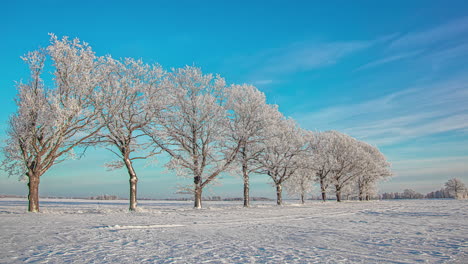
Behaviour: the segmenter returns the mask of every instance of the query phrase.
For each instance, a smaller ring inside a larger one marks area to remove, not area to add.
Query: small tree
[[[304,137],[304,133],[293,120],[289,119],[278,119],[274,130],[270,132],[273,134],[264,143],[264,150],[256,159],[259,168],[257,172],[268,175],[272,179],[273,183],[276,188],[277,200],[277,205],[282,205],[283,203],[282,197],[283,183],[292,177],[303,165],[302,160],[307,148],[307,142]]]
[[[310,174],[311,170],[307,168],[305,163],[304,166],[296,171],[296,172],[289,180],[285,182],[285,188],[289,195],[299,195],[302,204],[305,204],[305,200],[306,194],[311,192],[313,188],[312,183],[313,183],[312,179],[315,174]]]
[[[449,194],[453,197],[457,199],[463,199],[467,197],[467,189],[463,182],[460,179],[456,178],[452,178],[445,183],[445,187]]]

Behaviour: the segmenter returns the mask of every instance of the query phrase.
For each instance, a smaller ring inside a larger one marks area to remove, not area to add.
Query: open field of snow
[[[468,201],[444,200],[408,200],[361,202],[310,202],[304,206],[290,204],[279,208],[268,202],[253,202],[254,208],[242,209],[240,202],[205,202],[203,210],[193,210],[191,202],[143,201],[139,203],[141,211],[133,213],[127,212],[127,201],[58,200],[48,199],[41,200],[41,214],[26,213],[27,206],[26,199],[0,199],[0,263],[187,263],[420,263],[468,263]]]

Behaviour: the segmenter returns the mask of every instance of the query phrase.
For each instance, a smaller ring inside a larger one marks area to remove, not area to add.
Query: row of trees
[[[284,117],[278,110],[277,106],[267,104],[264,94],[251,85],[228,85],[219,75],[203,74],[199,68],[188,66],[168,71],[156,64],[151,65],[132,59],[117,60],[109,56],[96,56],[89,45],[76,39],[72,40],[51,35],[51,43],[47,48],[28,53],[23,59],[28,64],[31,71],[30,82],[18,84],[17,111],[10,119],[7,141],[3,151],[5,157],[1,165],[10,175],[22,175],[29,183],[29,211],[39,212],[39,179],[50,167],[78,154],[82,154],[90,146],[102,146],[116,155],[117,159],[107,165],[110,169],[124,168],[128,171],[130,191],[130,211],[137,208],[137,175],[133,161],[165,153],[171,158],[166,166],[180,175],[193,179],[194,208],[202,208],[202,190],[224,172],[241,174],[244,182],[244,206],[249,207],[249,179],[252,174],[266,174],[271,178],[276,190],[278,206],[282,204],[283,185],[291,193],[301,194],[302,200],[314,181],[319,183],[324,200],[329,189],[333,188],[339,202],[344,191],[356,190],[361,200],[367,198],[375,192],[376,181],[391,175],[389,164],[377,148],[335,131],[314,133],[301,129],[292,119]],[[44,69],[53,68],[52,86],[46,86],[42,78]]]
[[[334,131],[325,131],[311,134],[309,140],[309,147],[304,155],[299,158],[300,162],[299,170],[294,173],[292,178],[286,185],[288,191],[293,194],[295,193],[300,194],[303,203],[305,194],[311,190],[313,182],[318,183],[323,201],[327,200],[327,193],[331,190],[335,192],[336,200],[341,202],[343,194],[356,193],[359,200],[369,200],[372,196],[376,194],[376,182],[391,176],[390,165],[386,160],[385,156],[375,147],[344,134]]]
[[[425,196],[422,194],[412,189],[405,189],[402,193],[398,192],[384,193],[381,195],[381,199],[423,199]]]

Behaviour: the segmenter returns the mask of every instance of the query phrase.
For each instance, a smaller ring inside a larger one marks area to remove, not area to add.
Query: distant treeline
[[[468,198],[468,191],[464,184],[458,179],[454,178],[445,183],[445,188],[441,188],[440,190],[433,191],[424,195],[411,189],[405,189],[402,193],[394,192],[384,193],[380,195],[379,199],[440,199],[447,198],[464,199]]]
[[[117,197],[119,196],[114,195],[101,195],[97,196],[90,197],[87,199],[94,200],[115,200],[124,199],[122,198]]]
[[[88,197],[73,197],[51,196],[41,196],[41,198],[50,199],[76,199],[99,200],[126,200],[126,198],[123,198],[116,195],[112,195],[104,194],[105,195],[100,195]],[[243,201],[243,197],[229,197],[223,198],[220,196],[209,196],[202,199],[209,201]],[[177,198],[139,198],[139,200],[153,201],[157,200],[174,201],[193,201],[192,197],[181,197]],[[28,198],[24,195],[16,195],[0,194],[0,198]],[[273,199],[264,197],[251,197],[251,201],[273,201]],[[319,199],[319,197],[316,198]]]

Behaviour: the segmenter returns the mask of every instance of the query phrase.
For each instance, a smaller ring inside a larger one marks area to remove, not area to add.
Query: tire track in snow
[[[315,216],[292,215],[286,216],[268,217],[257,219],[250,219],[245,221],[233,220],[229,221],[203,222],[195,221],[197,222],[174,224],[168,224],[146,225],[118,225],[95,226],[91,228],[98,228],[105,229],[113,231],[120,230],[145,229],[164,228],[171,228],[193,226],[218,226],[235,225],[256,224],[269,222],[288,221],[298,221],[328,217],[337,217],[353,215],[356,213],[323,213]]]

